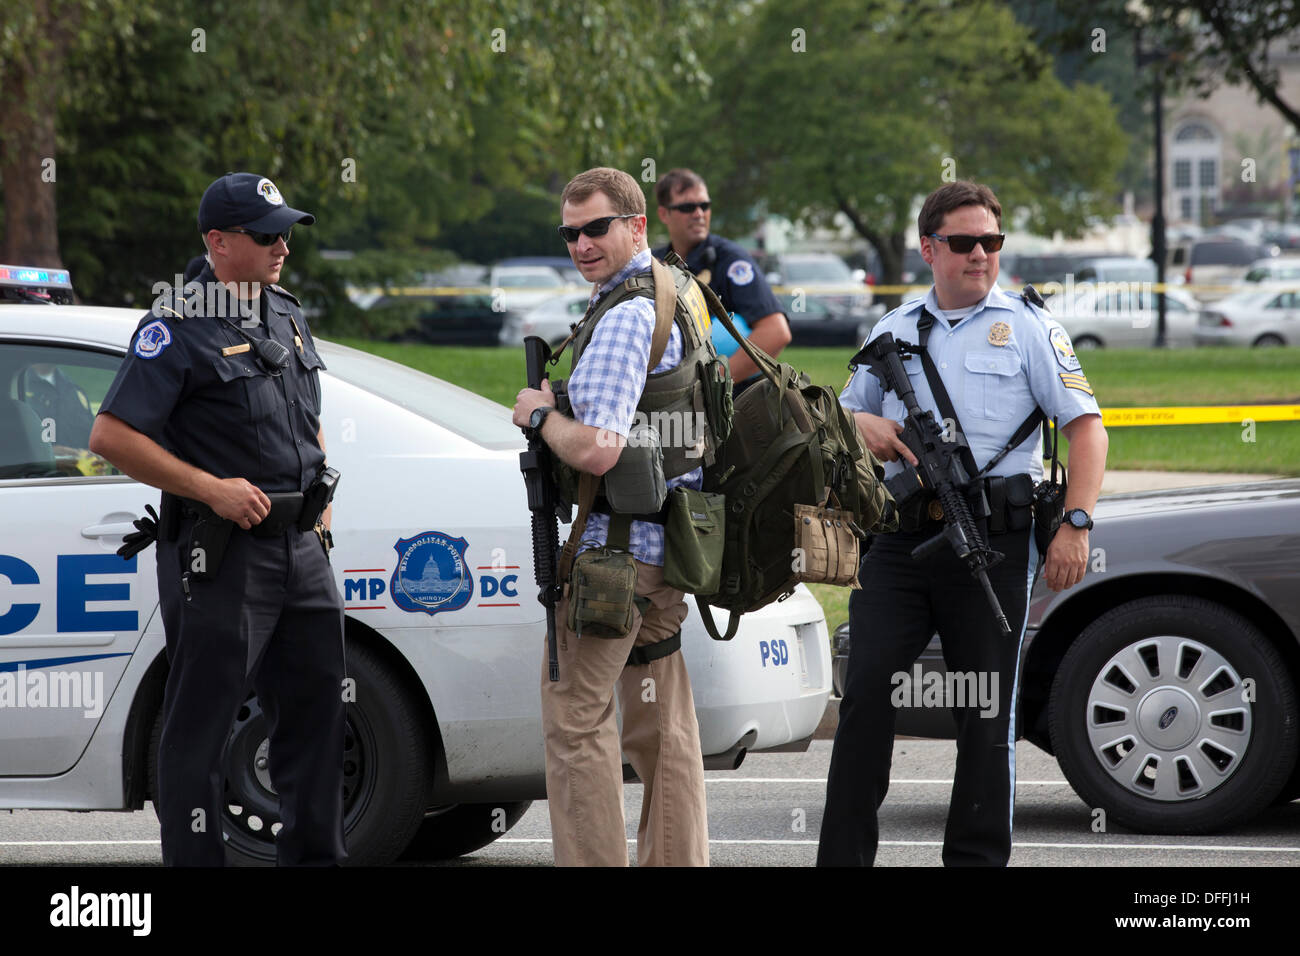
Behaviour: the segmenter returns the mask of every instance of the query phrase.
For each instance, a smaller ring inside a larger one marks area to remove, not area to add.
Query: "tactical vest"
[[[696,469],[714,465],[718,449],[731,431],[731,382],[728,364],[717,356],[711,340],[709,308],[695,278],[677,265],[669,264],[677,295],[672,320],[682,335],[683,361],[668,371],[649,373],[636,410],[637,421],[648,423],[660,433],[665,480],[674,478]],[[570,373],[576,368],[600,319],[614,307],[637,296],[654,299],[654,274],[648,272],[633,276],[604,296],[583,320],[573,338]],[[559,486],[566,500],[577,503],[578,473],[554,455]],[[572,417],[565,383],[553,383],[560,411]],[[652,364],[657,365],[662,356],[651,356]]]

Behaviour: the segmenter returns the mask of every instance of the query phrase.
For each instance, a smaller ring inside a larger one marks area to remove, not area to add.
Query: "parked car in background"
[[[499,337],[500,345],[513,347],[522,345],[526,336],[540,336],[554,347],[566,339],[571,331],[571,326],[581,320],[586,311],[590,298],[589,290],[563,292],[550,296],[539,304],[529,309],[511,311],[506,313]]]
[[[1257,261],[1276,254],[1276,248],[1245,241],[1232,235],[1211,234],[1171,245],[1166,275],[1181,273],[1183,283],[1197,287],[1191,290],[1202,302],[1213,301],[1231,293],[1233,282],[1245,276]]]
[[[524,256],[504,259],[497,263],[497,267],[548,267],[558,272],[567,284],[576,286],[591,285],[582,276],[570,258],[566,256]]]
[[[550,266],[506,265],[498,264],[492,268],[489,277],[491,300],[496,311],[518,311],[530,309],[561,292],[573,288],[558,271]]]
[[[1091,257],[1078,263],[1074,276],[1075,283],[1091,282],[1100,283],[1155,283],[1157,276],[1156,266],[1153,260],[1128,256]]]
[[[1150,347],[1154,344],[1158,322],[1158,296],[1151,292],[1150,284],[1114,282],[1103,284],[1085,283],[1047,299],[1046,304],[1053,317],[1065,328],[1076,350],[1123,347]],[[1175,347],[1196,345],[1199,303],[1188,293],[1172,289],[1166,292],[1166,344]]]
[[[763,265],[768,280],[777,296],[801,296],[804,302],[818,302],[832,315],[845,315],[861,320],[868,320],[872,297],[871,289],[864,281],[854,281],[852,271],[842,259],[830,253],[789,253],[766,258]],[[758,317],[745,316],[748,321]]]
[[[1087,807],[1104,809],[1109,822],[1147,833],[1205,833],[1242,825],[1268,805],[1300,797],[1300,773],[1297,769],[1300,679],[1300,478],[1264,482],[1106,496],[1096,506],[1090,569],[1080,584],[1063,593],[1050,592],[1040,576],[1030,597],[1016,713],[1018,735],[1056,757],[1065,776]],[[956,729],[946,706],[911,706],[920,695],[903,693],[896,729],[897,734],[950,738]],[[941,647],[936,635],[918,660],[923,687],[948,687]],[[838,644],[833,669],[842,671],[844,652]]]
[[[874,324],[884,315],[884,306],[878,303],[869,307],[864,313],[833,311],[819,298],[807,295],[801,302],[796,294],[784,292],[776,294],[788,319],[793,346],[861,346]]]
[[[1290,345],[1300,345],[1300,284],[1289,288],[1269,288],[1258,291],[1237,293],[1205,306],[1199,314],[1195,340],[1201,345],[1231,345],[1264,347]]]
[[[1241,291],[1259,291],[1278,286],[1288,286],[1300,284],[1300,257],[1278,256],[1259,260],[1253,263],[1245,275],[1233,283],[1234,287]]]

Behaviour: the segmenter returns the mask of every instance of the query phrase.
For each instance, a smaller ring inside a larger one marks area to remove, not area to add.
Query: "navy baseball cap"
[[[287,206],[277,187],[269,178],[246,172],[227,173],[213,182],[206,190],[201,200],[198,213],[198,225],[201,235],[212,229],[222,229],[238,226],[254,232],[271,233],[282,232],[297,224],[310,225],[316,220],[313,215]]]

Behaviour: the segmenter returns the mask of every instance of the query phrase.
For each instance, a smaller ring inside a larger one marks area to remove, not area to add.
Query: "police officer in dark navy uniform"
[[[345,859],[342,818],[344,700],[343,611],[327,555],[328,487],[338,474],[327,468],[321,425],[320,359],[296,298],[277,285],[293,226],[313,224],[315,217],[288,206],[271,180],[249,173],[230,173],[213,182],[202,198],[197,222],[210,260],[192,284],[159,297],[132,337],[130,350],[99,411],[90,447],[130,476],[164,490],[158,533],[158,583],[170,668],[165,692],[157,800],[165,865],[222,865],[223,746],[251,685],[261,702],[268,726],[270,777],[280,801],[281,828],[275,841],[279,865],[334,865]]]
[[[1108,441],[1096,401],[1064,329],[1024,297],[1005,293],[996,284],[1001,243],[1001,206],[987,186],[957,181],[928,196],[918,219],[922,254],[934,271],[934,286],[926,296],[905,303],[877,324],[871,339],[885,333],[925,349],[931,362],[912,355],[904,364],[918,404],[943,422],[946,403],[954,420],[944,428],[965,436],[988,501],[987,538],[990,548],[1004,556],[987,573],[1012,633],[1002,632],[981,585],[947,545],[917,561],[911,552],[943,530],[942,522],[918,510],[912,527],[876,537],[862,563],[860,585],[850,598],[851,652],[830,767],[818,852],[818,865],[872,865],[878,845],[877,810],[889,789],[896,707],[915,703],[919,689],[909,689],[912,665],[938,630],[948,673],[962,680],[953,682],[958,752],[942,857],[945,866],[1005,866],[1010,853],[1014,797],[1018,660],[1027,617],[1027,598],[1040,561],[1031,527],[1030,502],[1043,470],[1034,436],[1035,408],[1057,421],[1069,444],[1069,480],[1064,503],[1066,521],[1050,540],[1042,567],[1048,586],[1057,592],[1076,585],[1086,573],[1091,514],[1101,488]],[[888,476],[902,471],[900,456],[917,465],[916,457],[899,436],[904,403],[864,366],[859,366],[841,395],[874,455],[887,462]],[[1023,424],[1030,426],[1023,441],[1013,442]],[[930,385],[933,374],[946,398]]]
[[[750,342],[774,357],[791,342],[791,331],[782,307],[752,257],[737,243],[710,233],[711,203],[705,183],[699,175],[688,169],[672,169],[655,183],[659,218],[669,230],[670,244],[653,251],[660,260],[671,248],[701,280],[710,285],[728,311],[743,318]],[[753,361],[725,333],[713,336],[719,353],[729,355],[730,372],[739,392],[741,385],[759,373]]]

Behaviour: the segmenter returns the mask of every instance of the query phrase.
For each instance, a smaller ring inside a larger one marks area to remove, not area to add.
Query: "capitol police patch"
[[[268,178],[262,177],[257,184],[257,190],[267,202],[273,205],[283,205],[284,201],[277,187]]]
[[[473,593],[473,580],[465,559],[466,539],[447,535],[436,531],[428,531],[410,538],[399,539],[394,546],[398,554],[398,563],[390,582],[390,593],[399,609],[409,612],[424,612],[429,614],[460,609],[468,603]]]
[[[726,274],[729,280],[737,285],[748,285],[753,281],[755,273],[751,263],[742,259],[733,262],[728,268]]]
[[[1081,364],[1076,355],[1068,334],[1063,327],[1056,325],[1051,329],[1050,338],[1059,365],[1068,371],[1077,371],[1081,369]]]
[[[156,320],[143,327],[138,333],[133,350],[136,355],[143,359],[155,359],[172,342],[171,333],[165,323],[160,320]]]

